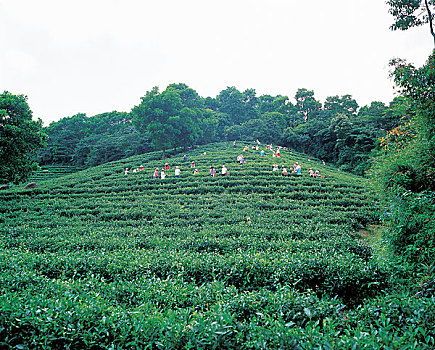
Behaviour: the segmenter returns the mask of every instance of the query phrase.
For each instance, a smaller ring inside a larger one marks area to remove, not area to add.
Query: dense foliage
[[[42,120],[32,120],[32,113],[27,102],[27,97],[23,95],[14,95],[8,92],[3,92],[0,96],[0,185],[5,183],[12,182],[17,183],[26,179],[37,167],[37,163],[31,159],[31,155],[39,148],[43,146],[46,136],[42,131]]]
[[[435,54],[432,54],[425,65],[419,69],[400,60],[393,61],[395,80],[402,93],[411,103],[410,110],[410,121],[391,131],[382,140],[382,152],[374,163],[373,170],[380,192],[384,193],[385,213],[385,218],[389,224],[389,231],[387,236],[396,252],[412,261],[423,262],[433,265],[435,257],[435,133]]]
[[[142,135],[134,128],[130,114],[125,112],[115,112],[105,113],[92,117],[88,117],[84,114],[78,114],[72,117],[63,118],[57,122],[51,123],[45,130],[49,137],[47,146],[39,151],[37,159],[41,165],[72,165],[82,167],[87,167],[96,165],[138,154],[142,154],[151,150],[150,143],[147,135]]]
[[[426,294],[431,285],[418,285],[419,297],[400,289],[406,278],[412,277],[389,257],[382,242],[373,250],[355,231],[378,222],[374,196],[364,179],[340,172],[295,152],[281,151],[281,158],[273,158],[269,149],[262,158],[259,150],[242,151],[243,144],[221,143],[186,152],[187,162],[180,154],[167,159],[171,167],[165,179],[152,179],[154,168],[163,166],[159,151],[133,157],[42,182],[33,190],[14,189],[0,193],[0,332],[1,346],[7,348],[215,348],[373,348],[434,347],[435,299]],[[302,176],[291,174],[287,177],[271,170],[274,163],[290,167],[296,161],[302,164]],[[212,164],[219,170],[224,163],[231,175],[212,177],[208,174]],[[135,168],[142,163],[146,170],[124,175],[124,167]],[[314,178],[307,175],[309,167],[319,170],[325,177]],[[181,167],[181,178],[172,176],[175,164]],[[241,152],[247,161],[243,165],[234,161]],[[192,175],[191,161],[195,161],[199,174]]]
[[[198,143],[206,143],[212,141],[216,129],[217,121],[214,119],[212,111],[205,109],[203,100],[195,91],[184,84],[173,84],[168,86],[166,90],[159,94],[157,86],[142,98],[140,104],[132,109],[133,121],[138,130],[149,135],[151,139],[151,145],[157,150],[163,150],[163,159],[165,156],[165,150],[169,148],[183,147],[185,149]]]

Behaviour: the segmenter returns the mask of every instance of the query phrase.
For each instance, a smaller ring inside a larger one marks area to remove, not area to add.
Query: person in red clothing
[[[169,164],[167,163],[165,163],[165,167],[164,168],[165,170],[169,170],[170,168]]]

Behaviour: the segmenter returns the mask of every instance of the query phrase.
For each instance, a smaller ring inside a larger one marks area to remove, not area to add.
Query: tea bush
[[[264,158],[252,149],[243,153],[247,164],[239,165],[235,157],[243,151],[226,143],[208,145],[186,153],[188,160],[185,164],[180,153],[167,159],[171,166],[180,165],[182,177],[174,178],[171,168],[166,179],[152,179],[153,170],[164,165],[153,153],[118,161],[40,182],[37,188],[27,190],[16,187],[0,193],[0,348],[105,348],[109,349],[122,348],[242,348],[370,348],[433,347],[434,330],[431,325],[434,315],[433,300],[428,292],[400,299],[397,293],[406,293],[396,284],[412,275],[411,270],[397,268],[395,260],[379,257],[356,232],[364,226],[378,223],[376,200],[366,180],[308,160],[304,155],[287,151],[277,160],[269,151]],[[272,164],[285,164],[289,169],[296,160],[303,165],[304,175],[284,177],[272,171]],[[232,174],[227,177],[208,175],[211,164],[219,170],[224,163]],[[305,169],[317,167],[326,178],[310,178]],[[124,167],[134,168],[145,165],[145,170],[124,176]],[[193,159],[200,174],[194,176],[189,164]]]

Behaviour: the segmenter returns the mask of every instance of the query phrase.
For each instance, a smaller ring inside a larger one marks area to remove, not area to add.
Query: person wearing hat
[[[178,165],[177,167],[176,165],[175,170],[175,177],[179,178],[180,176],[181,171]]]
[[[157,168],[156,167],[153,175],[153,177],[154,179],[159,177],[158,171],[160,170]]]
[[[167,163],[165,163],[165,167],[164,168],[165,170],[169,170],[170,168],[169,164]]]

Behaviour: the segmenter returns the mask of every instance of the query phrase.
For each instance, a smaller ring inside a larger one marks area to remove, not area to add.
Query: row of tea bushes
[[[51,297],[41,300],[37,295],[39,291],[31,289],[25,298],[10,294],[0,296],[3,311],[0,315],[0,336],[3,340],[2,345],[17,348],[59,348],[64,347],[73,349],[94,348],[211,348],[268,349],[272,348],[299,349],[326,348],[347,349],[352,348],[431,349],[434,345],[435,298],[420,299],[405,295],[372,299],[354,310],[349,311],[336,299],[320,298],[311,292],[300,293],[289,287],[279,287],[276,292],[265,289],[241,293],[234,287],[227,287],[218,282],[197,286],[184,282],[165,280],[142,281],[136,284],[126,283],[105,283],[106,288],[103,293],[94,291],[94,286],[102,283],[94,277],[83,280],[45,280],[43,286],[43,292]],[[146,304],[137,304],[137,298],[147,300]],[[130,305],[128,311],[122,306],[126,303]],[[205,310],[195,305],[208,305]]]
[[[30,182],[33,181],[39,183],[40,181],[44,181],[54,179],[78,172],[79,171],[83,170],[83,168],[75,166],[59,165],[55,165],[51,166],[42,166],[40,170],[34,172],[30,177],[28,181]]]
[[[67,256],[56,253],[26,251],[22,253],[12,250],[5,251],[0,262],[3,269],[24,270],[52,278],[63,278],[82,277],[91,274],[101,276],[110,281],[120,280],[133,280],[140,277],[179,278],[199,284],[216,280],[223,281],[228,285],[233,285],[244,290],[249,290],[267,286],[272,289],[277,285],[284,284],[296,285],[301,290],[311,289],[344,299],[349,303],[358,303],[364,298],[375,294],[386,287],[388,271],[378,265],[375,260],[359,256],[347,250],[336,250],[326,245],[315,249],[294,251],[288,250],[275,251],[271,250],[251,251],[243,251],[238,247],[235,252],[223,254],[214,250],[193,251],[168,249],[157,247],[146,249],[107,251],[69,252]],[[18,258],[10,258],[11,254]]]
[[[0,330],[1,348],[193,348],[327,348],[377,344],[373,336],[389,325],[381,322],[363,334],[361,326],[373,321],[374,314],[384,312],[384,294],[395,287],[396,265],[387,259],[380,260],[356,232],[360,227],[377,222],[375,199],[365,180],[310,161],[301,154],[283,152],[278,164],[291,165],[297,161],[303,164],[304,175],[284,177],[272,172],[272,165],[279,161],[268,154],[263,158],[251,150],[244,153],[247,163],[242,166],[235,163],[236,156],[244,151],[227,143],[209,145],[186,153],[188,161],[183,164],[181,153],[166,160],[172,165],[181,165],[182,178],[152,179],[152,170],[164,164],[155,153],[110,163],[39,183],[37,189],[25,190],[16,188],[0,193]],[[383,335],[377,340],[402,345],[405,334],[409,339],[431,344],[421,333],[409,335],[404,327],[395,325],[396,336]],[[230,168],[231,176],[211,178],[208,174],[209,166],[223,164]],[[427,309],[432,306],[430,299],[412,302],[409,310],[398,310],[404,315],[427,302]],[[326,178],[310,178],[305,171],[315,164]],[[124,167],[133,168],[143,164],[146,171],[124,175]],[[193,176],[189,166],[194,159],[201,174]],[[423,316],[419,314],[411,322],[420,322]],[[375,312],[374,305],[383,305]]]

